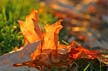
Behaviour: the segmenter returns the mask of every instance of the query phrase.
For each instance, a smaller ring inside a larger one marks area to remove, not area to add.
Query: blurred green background
[[[16,46],[20,47],[23,43],[24,42],[23,37],[20,31],[18,22],[16,21],[20,20],[24,20],[26,15],[27,15],[34,9],[35,9],[39,10],[41,7],[41,5],[38,0],[0,0],[0,55],[1,55],[10,51],[13,50],[14,47]],[[48,9],[44,7],[44,11],[43,13],[39,13],[39,22],[41,27],[42,27],[46,24],[48,23],[52,23],[56,21],[58,19],[55,17],[50,13],[48,13],[46,9]]]
[[[53,14],[49,13],[47,7],[43,7],[42,4],[39,3],[39,0],[0,0],[0,55],[2,55],[9,52],[13,50],[15,46],[18,46],[19,47],[23,45],[24,41],[23,37],[20,31],[19,25],[17,21],[20,20],[25,20],[26,15],[28,15],[33,9],[37,9],[38,10],[43,9],[44,12],[40,13],[39,14],[39,23],[42,29],[44,25],[47,24],[51,24],[55,22],[56,20],[57,22],[57,19]],[[82,71],[105,71],[107,67],[105,67],[102,65],[101,64],[98,59],[97,61],[78,60],[77,63],[79,64],[78,67],[79,65],[79,70]],[[62,33],[62,35],[66,34],[67,33]],[[61,40],[62,40],[61,36],[60,39]],[[57,71],[59,70],[55,70],[53,71]],[[63,31],[65,31],[64,28]],[[96,62],[95,64],[93,63]]]

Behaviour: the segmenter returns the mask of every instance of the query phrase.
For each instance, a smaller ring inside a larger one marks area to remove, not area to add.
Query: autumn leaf
[[[37,11],[35,10],[33,10],[30,15],[26,16],[26,20],[24,21],[19,20],[18,22],[19,22],[20,27],[21,31],[24,36],[25,39],[28,40],[29,43],[32,43],[40,40],[41,38],[40,39],[41,32],[40,34],[41,31],[38,25],[37,26],[38,22],[38,18]]]

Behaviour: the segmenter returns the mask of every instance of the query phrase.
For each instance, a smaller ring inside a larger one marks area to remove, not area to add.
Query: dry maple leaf
[[[71,58],[76,59],[82,58],[93,59],[97,59],[99,55],[99,53],[95,51],[89,50],[81,46],[79,46],[76,48],[71,49],[71,50],[70,54]]]
[[[41,44],[39,44],[37,48],[33,53],[32,51],[31,58],[32,60],[35,65],[39,65],[43,66],[41,65],[49,66],[53,65],[55,63],[59,64],[63,64],[62,61],[70,59],[69,63],[70,62],[73,61],[74,58],[76,60],[83,57],[84,58],[91,59],[95,59],[100,56],[98,56],[99,53],[98,52],[89,50],[80,45],[79,45],[74,41],[72,41],[72,43],[68,45],[64,45],[59,43],[58,39],[58,35],[62,27],[61,22],[61,20],[60,20],[55,23],[50,25],[46,25],[44,28],[45,30],[44,32],[40,30],[39,26],[38,25],[38,20],[37,11],[33,10],[31,14],[26,17],[26,21],[25,22],[21,21],[19,21],[20,25],[21,31],[25,38],[31,43],[41,40]],[[61,58],[62,56],[67,56],[62,58]],[[67,62],[68,64],[68,61]]]
[[[84,48],[85,47],[81,47],[83,46],[76,48],[72,48],[77,45],[74,43],[76,42],[72,42],[69,46],[63,45],[58,43],[58,35],[60,31],[61,27],[62,29],[61,20],[57,22],[54,24],[50,25],[46,25],[45,28],[45,32],[42,32],[39,27],[38,24],[38,20],[37,11],[35,10],[33,10],[30,15],[29,14],[26,18],[26,21],[25,22],[21,21],[19,21],[20,26],[21,30],[22,33],[27,40],[31,43],[35,42],[36,41],[41,40],[41,44],[39,45],[38,46],[36,50],[31,54],[32,60],[35,60],[37,57],[39,55],[45,50],[51,51],[54,50],[57,52],[62,53],[60,54],[65,53],[71,52],[70,53],[72,57],[72,58],[76,59],[80,57],[82,53],[83,54],[90,56],[88,58],[94,59],[94,58],[98,56],[95,54],[99,54],[95,52],[94,52]]]
[[[46,25],[45,27],[44,40],[43,44],[42,49],[56,49],[56,48],[58,45],[58,36],[59,32],[62,27],[61,22],[61,20],[59,21],[54,24],[50,25]]]
[[[35,58],[36,60],[37,55],[38,55],[44,50],[48,50],[46,49],[51,50],[53,50],[51,49],[56,50],[58,47],[58,34],[61,28],[62,28],[61,24],[61,20],[59,21],[54,24],[50,25],[46,25],[45,28],[45,32],[43,32],[43,38],[41,43],[38,47],[36,51],[31,55],[34,61]]]
[[[25,39],[30,43],[32,43],[40,40],[41,38],[40,39],[41,33],[41,31],[38,25],[38,21],[37,12],[36,10],[33,10],[30,15],[26,16],[26,18],[25,22],[19,20],[18,22],[19,22],[20,27],[21,31],[24,36]]]

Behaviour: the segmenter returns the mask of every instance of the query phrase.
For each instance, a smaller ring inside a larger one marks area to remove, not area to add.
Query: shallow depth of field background
[[[42,7],[42,6],[39,2],[41,1],[39,0],[0,0],[0,55],[2,55],[11,51],[14,50],[14,49],[16,46],[20,48],[23,45],[24,41],[22,34],[21,34],[18,22],[18,20],[25,20],[26,15],[27,15],[34,9],[38,9],[36,10],[40,11],[41,8],[43,11],[44,12],[39,12],[39,22],[40,27],[43,28],[44,26],[44,25],[48,24],[52,24],[58,20],[58,18],[54,16],[51,12],[47,11],[48,10],[49,10],[47,6]],[[87,60],[83,60],[81,59],[75,62],[77,63],[79,67],[79,71],[106,71],[106,70],[108,67],[103,65],[99,60],[93,60],[95,61]],[[64,30],[63,28],[62,31],[60,35],[60,40],[61,42],[63,37],[64,39],[64,35],[68,34],[69,33],[71,32],[66,32],[65,28]],[[101,28],[100,32],[103,32],[104,29],[105,31],[102,36],[105,35],[105,38],[103,37],[105,39],[107,35],[105,34],[108,33],[108,29],[105,28],[108,26],[108,22],[106,26],[103,26],[104,28],[105,29]],[[81,1],[76,0],[76,4]],[[89,13],[85,13],[83,14],[87,14]],[[101,23],[105,23],[104,21]],[[56,69],[53,71],[57,71]],[[95,33],[94,30],[93,33]],[[91,18],[90,21],[92,18],[91,16]],[[78,41],[81,42],[83,41]],[[84,22],[83,20],[82,22]],[[96,26],[98,26],[97,24]]]

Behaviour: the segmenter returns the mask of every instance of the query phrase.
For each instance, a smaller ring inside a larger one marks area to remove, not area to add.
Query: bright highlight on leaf
[[[24,36],[25,39],[30,43],[32,43],[40,40],[40,35],[41,35],[39,27],[37,21],[38,23],[37,12],[36,10],[33,10],[30,15],[26,16],[26,18],[25,22],[19,20],[18,22],[19,22],[20,27],[21,31]]]

